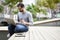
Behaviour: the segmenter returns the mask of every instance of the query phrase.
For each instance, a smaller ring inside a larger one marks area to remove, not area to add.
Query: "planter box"
[[[8,40],[7,36],[8,32],[8,29],[6,25],[6,27],[2,26],[4,27],[0,26],[0,40]]]
[[[7,36],[8,32],[6,31],[0,31],[0,40],[8,40]]]

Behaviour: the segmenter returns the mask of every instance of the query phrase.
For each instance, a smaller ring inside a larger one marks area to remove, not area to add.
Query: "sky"
[[[35,4],[35,0],[23,0],[23,2],[26,6],[27,5],[32,3]]]

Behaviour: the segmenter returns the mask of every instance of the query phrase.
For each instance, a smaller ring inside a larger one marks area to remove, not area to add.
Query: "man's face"
[[[18,8],[20,12],[23,12],[24,11],[24,7],[19,6]]]

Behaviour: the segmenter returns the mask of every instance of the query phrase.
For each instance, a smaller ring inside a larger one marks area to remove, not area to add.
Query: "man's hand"
[[[29,23],[22,19],[21,22],[22,23],[25,25],[29,25]]]

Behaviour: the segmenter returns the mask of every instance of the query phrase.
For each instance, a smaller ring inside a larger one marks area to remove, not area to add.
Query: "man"
[[[17,6],[19,10],[18,15],[18,22],[21,22],[16,24],[16,25],[9,24],[8,29],[11,37],[15,32],[27,32],[28,30],[28,25],[32,25],[33,23],[33,18],[31,13],[27,11],[25,11],[25,7],[23,3],[19,3]]]

